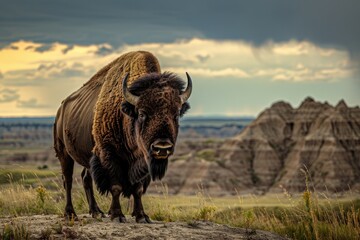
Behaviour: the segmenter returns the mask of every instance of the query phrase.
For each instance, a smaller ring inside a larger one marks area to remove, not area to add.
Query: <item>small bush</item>
[[[41,186],[37,187],[39,188],[36,188],[37,195],[38,205],[42,208],[44,207],[45,201],[46,196],[47,198],[47,193],[45,188]]]
[[[26,240],[30,238],[30,234],[28,230],[24,224],[18,224],[11,222],[13,223],[7,224],[5,224],[4,227],[2,235],[2,239],[7,240]]]
[[[164,221],[168,219],[168,214],[165,214],[165,212],[160,210],[161,209],[157,209],[151,216],[152,219],[158,221]]]
[[[214,206],[210,206],[206,205],[206,206],[201,207],[198,212],[196,218],[199,220],[204,220],[208,221],[212,219],[216,210],[216,207]]]

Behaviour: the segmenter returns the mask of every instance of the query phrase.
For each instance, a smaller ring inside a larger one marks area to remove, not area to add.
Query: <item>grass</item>
[[[210,162],[212,162],[216,160],[215,154],[216,154],[214,149],[205,149],[198,151],[196,154],[196,156]]]
[[[172,196],[167,194],[166,187],[163,195],[146,195],[143,199],[145,211],[153,220],[164,221],[183,221],[193,225],[196,220],[204,220],[249,229],[260,229],[274,232],[280,235],[295,239],[359,239],[360,233],[360,200],[354,196],[338,199],[329,197],[325,194],[316,193],[309,185],[309,180],[305,179],[308,189],[298,196],[292,196],[286,192],[280,195],[252,196],[254,195],[227,197],[210,197],[201,192],[196,196]],[[65,194],[59,177],[52,179],[53,188],[50,189],[43,185],[44,178],[53,177],[51,171],[45,170],[34,170],[31,174],[28,170],[21,174],[15,170],[10,170],[14,180],[4,185],[0,185],[0,217],[42,214],[53,214],[62,215],[65,203]],[[85,195],[80,184],[75,182],[73,193],[73,202],[77,214],[88,213],[88,207]],[[8,225],[0,227],[0,235],[5,239],[16,239],[15,235],[25,240],[28,232],[26,226]],[[110,197],[95,195],[101,209],[106,212],[110,205]],[[123,212],[129,216],[132,211],[132,201],[123,198],[121,201]],[[38,187],[34,187],[24,184],[28,177],[36,180]],[[42,233],[45,239],[51,230],[47,230]]]
[[[47,178],[55,177],[58,175],[54,172],[49,170],[31,169],[12,169],[0,168],[0,185],[5,184],[21,182],[26,184],[30,184],[36,182],[40,179]]]
[[[30,239],[30,233],[27,228],[24,224],[15,223],[11,222],[10,224],[6,224],[4,225],[2,233],[0,233],[0,238],[4,240],[25,240]]]

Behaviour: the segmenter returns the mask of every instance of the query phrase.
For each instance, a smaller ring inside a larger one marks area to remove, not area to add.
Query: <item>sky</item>
[[[276,101],[286,101],[296,108],[308,95],[321,102],[327,101],[334,106],[343,98],[350,107],[360,105],[360,14],[360,0],[266,0],[239,1],[235,0],[186,0],[180,1],[148,0],[106,0],[102,1],[88,0],[36,0],[32,1],[0,0],[0,116],[54,116],[62,100],[76,90],[101,68],[125,52],[140,50],[150,51],[159,59],[162,71],[171,71],[186,79],[185,72],[189,72],[193,80],[193,93],[189,100],[191,107],[188,116],[255,116]]]

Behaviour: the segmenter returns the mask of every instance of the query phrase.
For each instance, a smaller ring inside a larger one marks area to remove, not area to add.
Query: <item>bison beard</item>
[[[151,158],[150,163],[149,170],[150,168],[150,174],[153,181],[157,180],[161,180],[164,176],[166,172],[168,163],[168,159],[164,159],[158,160],[154,158]]]
[[[90,171],[98,190],[100,194],[108,194],[111,188],[111,184],[109,176],[109,172],[101,163],[100,159],[94,153],[90,160]],[[161,180],[164,176],[166,172],[168,163],[168,159],[164,159],[158,160],[151,157],[150,163],[148,167],[151,178],[153,181],[157,180]],[[134,184],[145,181],[143,177],[146,177],[146,173],[138,168],[132,177],[138,178],[131,181],[131,184]],[[126,191],[129,189],[125,188],[123,194],[125,196],[130,197],[131,192]]]

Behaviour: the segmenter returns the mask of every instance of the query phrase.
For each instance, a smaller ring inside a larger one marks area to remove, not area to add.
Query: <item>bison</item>
[[[63,100],[57,113],[54,125],[54,147],[62,169],[64,187],[66,191],[66,204],[64,216],[68,218],[76,217],[71,198],[72,180],[74,165],[74,160],[84,167],[81,176],[89,207],[89,212],[93,217],[105,215],[98,206],[94,197],[92,178],[100,193],[105,194],[111,193],[112,200],[109,212],[111,219],[118,218],[120,222],[127,222],[120,208],[120,194],[129,198],[132,194],[134,201],[133,215],[137,222],[151,223],[151,219],[144,212],[141,198],[152,180],[162,179],[166,171],[169,157],[173,153],[178,133],[179,119],[190,107],[187,101],[192,91],[192,82],[190,77],[187,73],[187,85],[186,90],[184,81],[175,74],[168,72],[161,73],[158,60],[150,52],[140,51],[124,54],[100,70],[87,82],[79,89]]]

